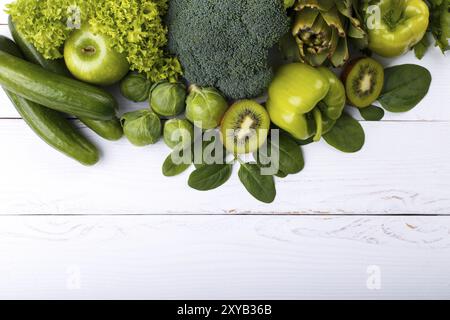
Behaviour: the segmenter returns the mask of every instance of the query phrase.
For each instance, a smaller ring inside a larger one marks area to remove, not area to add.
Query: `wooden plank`
[[[450,217],[436,217],[421,218],[407,217],[336,218],[322,217],[238,217],[234,216],[182,217],[92,217],[0,217],[0,298],[69,299],[284,299],[324,298],[445,299],[450,298],[450,277],[448,271],[450,267]]]
[[[195,191],[187,187],[187,173],[175,178],[165,178],[161,172],[161,165],[170,151],[162,142],[146,148],[134,148],[124,139],[115,143],[103,141],[86,132],[103,150],[103,159],[96,167],[86,168],[49,148],[32,133],[21,120],[3,120],[0,127],[0,144],[2,151],[0,170],[0,214],[26,213],[33,214],[70,214],[137,214],[184,213],[199,214],[232,213],[267,214],[275,213],[316,214],[450,214],[450,149],[448,143],[450,127],[447,123],[434,122],[404,123],[389,122],[379,123],[364,123],[367,136],[366,145],[362,152],[355,154],[344,154],[336,151],[323,142],[305,147],[306,168],[301,174],[277,181],[278,196],[276,202],[270,205],[259,203],[247,194],[234,173],[232,179],[220,189],[206,193]]]
[[[435,49],[430,51],[422,61],[417,60],[412,53],[400,58],[394,60],[384,61],[385,65],[412,63],[420,64],[428,68],[431,72],[434,78],[432,86],[428,95],[420,105],[415,109],[407,113],[397,114],[387,114],[384,120],[389,121],[450,121],[450,110],[447,106],[450,102],[450,90],[448,90],[448,84],[450,80],[448,70],[450,70],[450,59],[442,55],[439,50]],[[2,90],[0,90],[0,118],[13,118],[19,116],[11,104]],[[147,107],[147,104],[135,104],[120,97],[120,94],[116,87],[110,90],[118,97],[121,110],[123,112],[133,109]],[[6,26],[0,26],[0,34],[9,36],[9,32]],[[359,113],[355,110],[353,110],[355,115]]]

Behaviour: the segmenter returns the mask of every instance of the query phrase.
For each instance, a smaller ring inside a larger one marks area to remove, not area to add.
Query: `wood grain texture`
[[[264,299],[332,298],[349,299],[450,298],[450,217],[437,215],[450,215],[450,107],[449,77],[450,59],[433,49],[421,63],[411,55],[384,64],[419,63],[430,69],[435,79],[430,93],[420,106],[411,112],[397,115],[389,114],[382,123],[363,123],[367,133],[367,145],[360,154],[344,155],[321,143],[304,148],[307,166],[301,174],[278,183],[278,199],[273,205],[264,205],[253,200],[238,182],[235,174],[230,182],[219,190],[205,194],[191,190],[186,186],[187,175],[171,179],[162,177],[160,167],[168,150],[162,143],[148,148],[133,148],[124,139],[114,144],[101,141],[85,128],[80,128],[103,149],[103,161],[95,168],[84,168],[47,147],[26,126],[0,89],[0,213],[0,298],[111,299]],[[134,105],[123,100],[112,88],[120,100],[121,112],[146,107],[146,103]],[[9,0],[0,0],[0,25],[8,20],[2,9]],[[380,280],[380,289],[370,289],[370,280]],[[9,35],[6,25],[0,27],[0,34]],[[431,215],[422,217],[402,216],[406,214]]]
[[[3,150],[0,169],[0,214],[140,214],[181,213],[203,214],[228,213],[269,214],[273,213],[302,214],[450,214],[450,147],[448,140],[450,129],[449,123],[407,122],[364,123],[367,139],[365,148],[358,154],[344,154],[336,151],[323,142],[304,147],[306,167],[302,173],[277,182],[278,196],[276,202],[270,205],[259,203],[247,194],[234,172],[232,179],[220,189],[206,193],[195,191],[187,187],[188,173],[174,178],[165,178],[161,172],[161,165],[170,151],[162,142],[147,148],[135,148],[124,139],[115,143],[103,141],[84,130],[103,151],[103,159],[96,167],[86,168],[56,152],[37,139],[21,120],[2,121],[0,128],[0,145]]]
[[[392,218],[386,217],[359,218],[299,217],[173,217],[123,217],[0,217],[0,298],[95,298],[114,299],[118,298],[139,299],[230,299],[371,298],[450,298],[450,277],[447,271],[450,267],[450,217],[415,218],[411,217]],[[377,270],[380,288],[369,285],[374,276],[371,270]]]

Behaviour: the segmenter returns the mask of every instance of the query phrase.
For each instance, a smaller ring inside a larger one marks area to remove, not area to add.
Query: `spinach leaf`
[[[348,153],[352,153],[357,152],[362,149],[365,142],[365,134],[363,129],[359,122],[346,113],[343,113],[342,117],[338,119],[335,125],[332,130],[323,136],[326,142],[337,149],[343,152]]]
[[[253,154],[259,165],[263,167],[269,167],[273,161],[278,161],[279,165],[279,171],[276,176],[284,177],[290,174],[296,174],[303,170],[305,165],[302,151],[300,146],[296,142],[295,140],[286,134],[280,132],[278,143],[272,139],[268,141],[265,147],[260,149]],[[276,154],[272,155],[272,151],[276,152]]]
[[[249,193],[256,198],[256,199],[265,203],[270,203],[274,201],[276,196],[276,191],[275,186],[274,177],[269,175],[261,175],[261,168],[255,163],[241,163],[240,169],[238,173],[239,178],[242,183]]]
[[[385,112],[382,108],[381,108],[373,105],[368,107],[359,109],[359,111],[364,120],[369,121],[379,121],[384,118]]]
[[[205,165],[216,164],[221,164],[226,162],[227,152],[224,147],[220,139],[219,133],[214,135],[208,140],[202,140],[201,150],[197,150],[195,146],[194,147],[195,152],[201,152],[199,156],[194,157],[194,166],[198,169]]]
[[[409,64],[405,64],[385,69],[385,81],[382,93],[378,100],[385,109],[391,112],[405,112],[412,109],[425,97],[429,90],[432,79],[430,72],[425,68],[417,65]]]
[[[285,173],[280,170],[275,176],[279,178],[285,178],[289,175]]]
[[[178,156],[182,157],[184,152],[183,150],[179,151],[175,150],[167,157],[163,164],[162,171],[164,176],[169,177],[177,176],[185,171],[191,166],[191,162],[189,163],[175,163],[173,160],[173,156],[174,152],[178,152]]]
[[[296,140],[297,144],[300,144],[298,145],[302,146],[308,145],[314,143],[314,139],[315,138],[311,137],[305,140]]]
[[[204,165],[193,171],[188,180],[188,185],[192,188],[201,191],[206,191],[218,188],[219,187],[229,180],[232,172],[232,164],[214,164],[212,165]]]

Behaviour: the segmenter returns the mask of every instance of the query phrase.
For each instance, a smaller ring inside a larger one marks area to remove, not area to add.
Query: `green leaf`
[[[279,161],[279,171],[282,172],[276,175],[282,177],[291,174],[296,174],[303,170],[305,165],[302,151],[300,146],[296,142],[295,140],[286,134],[280,133],[278,142],[271,140],[267,142],[266,148],[262,148],[254,153],[254,157],[257,161],[259,166],[268,167],[272,164],[273,161]],[[272,156],[272,148],[277,153]],[[276,157],[278,153],[279,157]]]
[[[281,171],[279,171],[275,176],[279,178],[285,178],[289,175]]]
[[[227,153],[220,139],[219,133],[216,135],[212,136],[210,140],[202,140],[201,150],[194,150],[202,153],[200,159],[195,158],[194,165],[197,169],[205,165],[213,164],[218,163],[218,164],[225,163],[226,159]],[[216,152],[217,151],[220,153],[216,154]]]
[[[242,183],[249,193],[253,196],[258,200],[265,203],[271,203],[275,200],[276,194],[275,184],[273,176],[261,174],[261,168],[255,163],[241,163],[240,169],[238,173],[239,178]]]
[[[324,138],[326,142],[335,148],[343,152],[348,153],[352,153],[357,152],[363,148],[365,141],[365,134],[363,129],[359,122],[354,119],[345,112],[340,119],[338,119],[335,125],[331,131],[324,135]]]
[[[391,112],[405,112],[414,108],[425,97],[429,90],[432,79],[430,72],[425,68],[417,65],[406,64],[385,69],[385,81],[382,93],[378,100],[385,109]]]
[[[364,120],[369,121],[379,121],[384,118],[385,112],[382,108],[380,108],[374,105],[364,108],[358,109],[360,113]]]
[[[232,172],[232,164],[214,164],[212,165],[204,165],[192,172],[190,176],[188,181],[188,185],[192,188],[201,191],[206,191],[215,189],[219,187],[229,180]]]
[[[175,163],[173,160],[173,153],[171,153],[166,159],[163,164],[162,171],[164,176],[169,177],[177,176],[187,170],[191,165],[191,163]],[[173,151],[176,152],[178,151]]]
[[[428,40],[428,36],[426,33],[425,35],[419,43],[414,46],[414,50],[415,54],[418,59],[422,59],[427,51],[430,45],[430,44]]]
[[[296,140],[297,144],[300,144],[298,145],[303,146],[311,144],[315,142],[313,138],[314,137],[311,137],[305,140]]]

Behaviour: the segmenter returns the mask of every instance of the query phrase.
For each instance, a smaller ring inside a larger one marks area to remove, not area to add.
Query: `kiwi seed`
[[[354,61],[349,64],[343,74],[344,81],[346,89],[347,98],[351,104],[359,108],[368,107],[376,101],[380,95],[384,84],[384,70],[381,64],[371,58],[363,58]]]
[[[254,101],[250,100],[241,100],[232,105],[223,118],[221,126],[221,135],[222,141],[227,150],[236,154],[243,154],[256,151],[265,141],[270,127],[270,118],[265,108]]]

